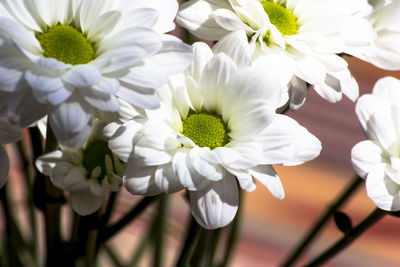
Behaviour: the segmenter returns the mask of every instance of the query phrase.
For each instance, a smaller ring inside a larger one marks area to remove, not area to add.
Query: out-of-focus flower
[[[203,43],[196,43],[194,47],[195,59],[191,67],[183,74],[171,77],[169,83],[160,92],[161,108],[151,111],[146,111],[144,118],[141,112],[133,113],[134,119],[121,125],[113,123],[105,127],[105,135],[110,136],[109,146],[115,154],[128,163],[124,176],[124,185],[132,194],[153,195],[163,192],[170,193],[185,189],[189,191],[192,213],[199,224],[208,229],[223,227],[232,221],[239,205],[238,186],[247,191],[253,191],[256,187],[255,178],[266,186],[274,196],[280,199],[284,197],[284,192],[279,178],[271,164],[296,165],[315,158],[321,150],[320,141],[290,117],[274,113],[280,102],[281,96],[277,88],[281,83],[273,71],[266,72],[261,69],[249,68],[238,69],[231,58],[221,53],[214,56],[209,47]]]
[[[6,182],[9,171],[9,159],[6,151],[4,147],[5,144],[12,143],[17,141],[22,138],[22,130],[18,127],[10,124],[3,114],[0,117],[0,188],[2,188]]]
[[[341,99],[342,93],[354,101],[358,96],[358,85],[348,70],[346,61],[336,54],[343,53],[351,53],[371,44],[376,36],[370,24],[363,17],[371,8],[366,0],[293,0],[289,1],[275,0],[271,1],[263,0],[192,0],[183,4],[177,16],[177,22],[198,37],[210,40],[218,40],[225,43],[224,49],[239,45],[244,46],[242,50],[246,51],[255,66],[267,64],[273,65],[286,79],[291,91],[291,109],[297,109],[304,103],[307,93],[307,84],[311,84],[320,96],[331,102],[336,102]],[[225,38],[230,38],[229,42],[225,42]]]
[[[366,187],[368,196],[373,200],[376,206],[384,210],[392,211],[396,211],[400,210],[400,123],[400,81],[392,77],[387,77],[379,80],[375,86],[372,94],[363,95],[358,101],[356,107],[356,113],[366,137],[370,140],[363,141],[354,146],[352,150],[352,163],[355,170],[360,176],[366,179]]]
[[[367,17],[376,32],[377,37],[374,43],[370,46],[356,52],[355,56],[367,61],[380,68],[390,70],[400,70],[400,1],[377,1],[372,12]]]
[[[191,63],[192,55],[190,47],[171,35],[163,34],[174,29],[173,20],[179,8],[176,0],[135,1],[125,0],[34,0],[30,1],[16,0],[1,0],[0,8],[0,109],[7,114],[10,121],[24,127],[28,126],[47,114],[56,137],[64,146],[80,146],[86,141],[92,130],[93,115],[103,112],[114,112],[119,110],[118,97],[137,106],[145,108],[157,108],[160,103],[154,91],[167,81],[168,76],[182,71]]]
[[[122,184],[122,175],[126,166],[109,150],[107,142],[102,139],[101,134],[102,124],[97,124],[93,133],[86,144],[81,148],[77,149],[65,147],[62,147],[58,150],[41,156],[37,159],[36,164],[38,170],[44,174],[49,176],[54,185],[63,190],[71,191],[71,203],[74,210],[81,215],[88,215],[93,213],[99,209],[103,203],[104,197],[107,191],[118,191]]]

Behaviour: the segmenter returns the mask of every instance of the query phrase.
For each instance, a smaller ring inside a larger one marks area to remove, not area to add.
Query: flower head
[[[184,70],[192,59],[190,47],[184,44],[178,39],[164,33],[174,28],[173,20],[178,8],[177,0],[138,1],[116,0],[47,0],[43,1],[1,0],[0,5],[0,108],[12,122],[24,127],[33,123],[47,114],[56,137],[65,146],[79,146],[85,143],[91,132],[94,117],[105,112],[115,112],[119,110],[118,97],[136,106],[144,108],[158,108],[159,102],[154,90],[167,81],[168,76]]]
[[[109,124],[105,129],[105,135],[109,136],[109,146],[114,153],[128,163],[124,176],[124,186],[133,194],[152,195],[164,192],[170,193],[185,189],[189,190],[193,216],[204,228],[216,228],[226,226],[235,216],[238,205],[238,184],[243,190],[252,191],[256,186],[255,178],[260,181],[278,198],[284,198],[284,193],[280,181],[271,164],[296,165],[315,158],[321,150],[320,142],[304,128],[288,117],[274,113],[282,98],[278,89],[281,83],[273,71],[249,68],[239,69],[229,57],[222,53],[214,55],[208,46],[202,43],[194,43],[195,59],[191,67],[183,74],[171,77],[168,84],[160,92],[161,106],[158,110],[146,111],[145,116],[137,112],[132,113],[133,119],[121,124]]]
[[[62,147],[58,150],[41,156],[36,160],[36,165],[40,172],[49,176],[54,185],[63,190],[71,191],[71,201],[73,209],[80,215],[87,215],[96,211],[102,206],[104,197],[107,191],[118,191],[122,183],[122,175],[125,168],[124,164],[112,153],[107,144],[101,137],[101,131],[103,124],[101,123],[96,125],[95,129],[87,143],[81,148],[77,149]]]
[[[392,77],[387,77],[379,80],[376,84],[372,94],[363,95],[358,101],[356,107],[356,113],[366,137],[370,140],[363,141],[354,146],[352,150],[352,163],[355,170],[360,176],[366,179],[366,187],[368,196],[373,200],[376,206],[384,210],[392,211],[396,211],[400,210],[400,130],[399,126],[400,108],[400,81]]]
[[[377,37],[371,45],[361,50],[356,51],[355,56],[356,56],[378,67],[389,70],[400,70],[400,21],[399,19],[400,1],[377,1],[374,6],[374,8],[370,14],[366,17],[370,22],[376,32]]]
[[[365,0],[348,1],[326,0],[322,1],[304,0],[285,1],[280,0],[192,0],[182,5],[177,17],[178,23],[200,38],[222,42],[219,50],[228,53],[233,50],[231,46],[242,47],[237,49],[246,50],[247,60],[255,66],[268,64],[274,66],[286,80],[291,91],[291,109],[297,109],[304,103],[307,92],[307,84],[313,85],[314,89],[324,98],[332,103],[340,100],[343,93],[354,101],[358,96],[358,86],[348,69],[346,61],[335,54],[342,53],[351,53],[374,42],[375,34],[367,20],[362,18],[371,8]]]

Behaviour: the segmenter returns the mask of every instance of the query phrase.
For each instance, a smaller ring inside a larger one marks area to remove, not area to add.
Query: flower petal
[[[237,183],[232,175],[227,175],[225,178],[218,182],[214,182],[208,187],[202,190],[194,191],[190,191],[190,200],[192,209],[192,213],[198,223],[205,229],[214,229],[226,226],[234,219],[239,205],[239,195]]]
[[[254,167],[249,170],[250,173],[265,186],[266,186],[273,196],[279,199],[283,199],[285,196],[284,190],[280,180],[277,174],[274,169],[271,165],[260,165],[255,167]]]
[[[351,158],[352,164],[354,169],[360,177],[365,178],[370,171],[376,166],[382,162],[382,154],[383,152],[381,148],[373,142],[369,140],[365,140],[355,145],[352,149],[351,154]]]
[[[372,199],[378,208],[389,211],[396,211],[400,210],[400,204],[399,185],[394,182],[388,177],[385,174],[385,168],[384,164],[381,164],[372,169],[367,176],[366,181],[366,187],[368,196]]]
[[[139,166],[134,164],[128,164],[128,165],[123,178],[123,182],[125,187],[131,194],[136,195],[147,195],[145,196],[157,195],[163,191],[156,185],[155,180],[155,172],[157,168],[152,166],[148,167]]]
[[[104,198],[93,195],[89,190],[83,190],[81,191],[73,192],[71,198],[71,202],[73,210],[82,216],[86,216],[91,214],[95,212],[99,209],[100,209],[103,203]]]

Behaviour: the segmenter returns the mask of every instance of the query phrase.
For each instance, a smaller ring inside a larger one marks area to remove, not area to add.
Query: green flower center
[[[93,60],[96,54],[96,50],[93,43],[90,42],[80,31],[69,25],[55,25],[57,26],[50,27],[47,32],[40,33],[36,37],[44,51],[44,57],[49,57],[54,58],[62,62],[73,65],[85,64]]]
[[[268,1],[263,1],[262,4],[266,13],[267,13],[271,23],[283,34],[281,35],[292,35],[296,34],[298,30],[297,19],[292,13],[292,12],[287,9],[283,6],[274,2]]]
[[[223,122],[222,118],[219,116],[203,113],[193,113],[195,114],[190,114],[187,118],[183,120],[183,129],[182,134],[187,137],[191,139],[195,144],[201,147],[209,147],[211,150],[215,148],[223,146],[229,142],[228,132],[226,127]]]
[[[100,140],[96,140],[89,144],[86,148],[83,153],[83,165],[88,172],[89,176],[90,176],[94,169],[99,166],[101,168],[101,172],[99,178],[99,179],[103,179],[105,177],[106,173],[106,167],[105,158],[108,154],[111,158],[112,156],[112,152],[109,148],[107,142]]]

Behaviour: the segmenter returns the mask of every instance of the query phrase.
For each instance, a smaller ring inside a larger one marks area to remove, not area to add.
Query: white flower
[[[358,97],[358,85],[348,70],[346,61],[337,55],[344,52],[351,53],[369,45],[376,36],[371,26],[366,19],[361,18],[371,9],[366,0],[271,0],[191,0],[182,5],[177,17],[177,22],[197,36],[204,39],[225,41],[224,49],[229,50],[233,46],[246,46],[241,50],[247,50],[254,65],[272,64],[286,78],[291,91],[291,109],[297,109],[304,103],[307,92],[307,84],[311,84],[320,96],[331,102],[336,102],[340,100],[343,93],[353,101]],[[240,38],[248,42],[236,41]],[[226,37],[231,40],[226,42]]]
[[[100,112],[114,112],[120,110],[117,98],[121,98],[139,107],[148,108],[158,108],[159,102],[154,90],[166,82],[169,75],[181,72],[190,64],[192,57],[191,48],[173,36],[164,34],[174,28],[173,20],[178,8],[177,0],[132,1],[126,0],[0,0],[0,110],[6,113],[11,121],[25,128],[48,113],[52,128],[58,140],[65,146],[80,146],[86,141],[91,132],[93,116]]]
[[[9,159],[6,151],[4,145],[9,143],[13,143],[17,141],[22,138],[22,131],[20,128],[10,124],[3,114],[0,117],[0,188],[2,188],[6,182],[9,170]]]
[[[122,177],[125,167],[123,163],[112,153],[107,144],[99,135],[102,124],[97,124],[91,137],[83,147],[78,149],[63,147],[53,152],[40,156],[36,161],[36,165],[39,171],[49,176],[53,184],[63,190],[71,191],[71,200],[72,208],[79,214],[83,216],[91,214],[98,210],[102,206],[105,194],[109,191],[118,191],[122,183]]]
[[[355,170],[360,176],[366,179],[366,187],[368,195],[380,209],[391,211],[396,211],[400,210],[400,112],[400,81],[392,77],[386,77],[379,80],[374,87],[372,94],[363,95],[358,101],[356,107],[356,113],[366,137],[370,140],[363,141],[354,146],[352,150],[352,163]]]
[[[377,38],[372,45],[362,50],[358,51],[355,55],[360,58],[373,64],[378,67],[389,70],[400,70],[400,1],[380,1],[375,4],[373,12],[367,16],[367,17],[377,34]]]
[[[222,227],[231,222],[236,213],[238,205],[238,183],[243,190],[252,191],[256,188],[255,178],[267,187],[274,196],[281,199],[285,196],[279,177],[270,164],[296,165],[315,158],[320,152],[321,146],[319,141],[291,118],[274,113],[280,101],[280,92],[275,88],[281,84],[274,72],[250,68],[238,69],[229,57],[221,53],[214,56],[209,47],[203,43],[196,43],[194,47],[195,59],[191,67],[183,74],[171,77],[168,85],[160,91],[161,106],[158,110],[146,111],[146,120],[140,112],[132,113],[134,118],[121,125],[115,123],[107,125],[104,132],[109,138],[109,146],[116,155],[128,163],[124,176],[124,186],[133,194],[150,195],[176,192],[185,188],[189,190],[192,213],[199,224],[208,229]]]

